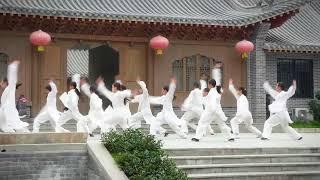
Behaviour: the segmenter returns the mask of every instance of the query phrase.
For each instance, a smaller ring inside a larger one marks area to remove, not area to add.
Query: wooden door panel
[[[132,48],[128,49],[127,54],[128,52],[128,58],[126,62],[126,74],[125,78],[127,82],[133,82],[136,80],[137,76],[140,76],[141,79],[145,81],[146,79],[146,73],[147,73],[146,69],[147,65],[146,58],[146,51],[145,47],[139,47],[135,48]]]

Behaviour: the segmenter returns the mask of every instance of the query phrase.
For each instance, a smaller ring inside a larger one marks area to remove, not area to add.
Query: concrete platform
[[[42,133],[0,133],[0,145],[9,144],[42,144],[63,143],[86,143],[87,141],[87,137],[88,137],[87,133],[78,133],[74,132],[70,133],[56,133],[44,132]]]
[[[320,134],[316,133],[302,133],[303,139],[299,141],[293,139],[285,133],[273,133],[270,140],[266,141],[262,141],[253,134],[247,133],[240,134],[240,139],[236,139],[235,142],[227,142],[220,132],[216,134],[207,136],[200,140],[200,142],[194,142],[190,140],[194,136],[193,134],[189,135],[187,139],[182,139],[174,134],[169,134],[168,137],[158,137],[158,139],[163,140],[163,149],[188,149],[211,148],[320,148]]]

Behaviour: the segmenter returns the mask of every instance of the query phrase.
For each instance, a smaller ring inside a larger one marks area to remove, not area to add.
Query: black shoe
[[[91,137],[93,137],[95,136],[91,133],[89,133],[90,138]]]
[[[296,140],[302,140],[304,138],[301,137]]]
[[[268,138],[262,137],[261,140],[270,140]]]
[[[164,137],[166,137],[170,134],[167,132],[166,132],[164,133]]]
[[[229,142],[234,142],[236,140],[233,138],[228,139]]]
[[[6,152],[6,150],[4,149],[2,149],[1,152]]]
[[[199,139],[195,138],[192,138],[191,141],[198,142],[199,142]]]
[[[230,131],[232,135],[233,133],[232,129],[231,131]]]

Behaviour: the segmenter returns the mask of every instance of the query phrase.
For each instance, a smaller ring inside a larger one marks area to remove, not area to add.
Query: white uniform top
[[[8,71],[7,75],[8,81],[8,85],[3,92],[1,98],[1,112],[5,116],[0,116],[6,118],[7,124],[9,126],[14,129],[19,129],[24,128],[28,126],[28,123],[22,122],[19,117],[19,114],[16,108],[16,101],[15,97],[17,80],[18,66],[18,64],[13,63],[8,66]]]
[[[98,91],[108,98],[112,103],[114,111],[115,110],[119,108],[126,108],[126,104],[125,106],[124,101],[125,98],[129,98],[131,95],[131,90],[118,91],[114,93],[115,92],[112,92],[105,87],[104,83],[100,83],[98,86]]]
[[[147,113],[151,113],[149,97],[148,89],[147,91],[146,85],[143,81],[139,81],[138,83],[141,88],[143,93],[134,97],[136,98],[131,102],[139,102],[138,111],[143,113],[143,114]]]
[[[238,95],[234,86],[235,85],[229,85],[229,89],[235,97],[237,100],[237,111],[236,115],[239,115],[241,113],[245,113],[250,112],[249,109],[249,103],[246,96],[242,94],[241,96]]]
[[[217,88],[211,88],[208,94],[205,99],[205,111],[210,112],[216,112],[218,107],[218,102],[219,102],[218,98],[219,94],[216,89]]]
[[[51,86],[51,90],[48,94],[47,97],[46,108],[55,109],[57,109],[56,104],[56,96],[58,91],[56,86],[54,82],[50,81],[52,82],[49,82],[50,88]]]
[[[166,95],[163,95],[159,97],[151,97],[150,99],[150,103],[155,104],[161,104],[163,107],[162,111],[172,111],[173,113],[173,107],[172,102],[174,97],[174,93],[176,88],[176,85],[174,83],[170,83],[168,93],[167,91]]]
[[[180,108],[184,111],[189,111],[193,109],[191,108],[195,108],[199,107],[202,108],[203,101],[202,100],[202,91],[198,88],[194,88],[196,89],[193,89],[185,100],[183,104],[182,103],[182,108]]]
[[[275,100],[272,104],[269,105],[269,109],[271,113],[275,113],[280,112],[287,111],[287,107],[286,106],[287,100],[295,94],[296,87],[295,86],[291,86],[288,90],[289,91],[284,91],[278,92],[271,88],[270,84],[267,82],[265,82],[263,86],[267,93],[271,95]]]
[[[79,111],[78,106],[79,97],[75,91],[75,89],[71,89],[70,91],[69,89],[68,96],[67,95],[68,99],[66,103],[67,103],[67,106],[66,107],[70,109],[73,112],[77,112]]]

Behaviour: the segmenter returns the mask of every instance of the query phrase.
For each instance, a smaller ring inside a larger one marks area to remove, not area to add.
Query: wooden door
[[[47,86],[50,79],[53,79],[57,86],[59,91],[59,95],[63,89],[63,79],[64,75],[63,70],[63,60],[61,52],[61,48],[57,46],[48,46],[43,54],[43,58],[41,59],[39,64],[40,66],[39,68],[40,72],[39,79],[40,83],[39,87],[40,97],[40,107],[44,107],[43,106],[46,102],[46,97],[47,95],[45,87]],[[60,106],[61,108],[61,103],[57,100],[59,108]]]

